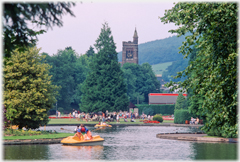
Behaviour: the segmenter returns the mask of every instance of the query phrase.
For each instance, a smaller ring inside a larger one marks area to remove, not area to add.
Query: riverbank
[[[27,139],[23,140],[17,139],[19,140],[5,140],[3,141],[3,145],[24,145],[39,144],[59,144],[60,142],[63,138],[57,138],[55,139]]]
[[[199,132],[195,133],[160,133],[155,136],[158,138],[166,139],[177,140],[191,141],[200,142],[219,142],[234,143],[238,143],[238,138],[229,138],[213,137],[207,137],[207,134],[201,133],[202,132]]]
[[[130,122],[128,123],[109,123],[110,125],[115,126],[167,126],[182,127],[200,127],[204,126],[200,124],[197,125],[193,124],[181,124],[167,123],[151,124],[150,123],[146,124],[135,124]],[[75,124],[49,124],[46,126],[75,126],[79,124],[77,123]],[[84,123],[85,126],[94,126],[98,123],[95,124],[89,123]]]

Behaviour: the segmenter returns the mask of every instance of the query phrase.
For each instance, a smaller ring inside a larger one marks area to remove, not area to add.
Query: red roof
[[[165,93],[150,93],[149,96],[178,96],[179,94]],[[187,96],[187,94],[183,94],[183,96]]]

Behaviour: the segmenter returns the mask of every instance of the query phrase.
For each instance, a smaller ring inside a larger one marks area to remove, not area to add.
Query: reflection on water
[[[211,160],[216,160],[227,159],[232,160],[237,159],[238,153],[237,155],[238,151],[237,144],[231,143],[192,143],[192,149],[194,150],[195,154],[195,159],[200,160],[208,159]]]
[[[49,157],[50,150],[48,146],[49,145],[14,145],[10,146],[4,146],[4,159],[18,159],[35,160],[47,160]]]
[[[193,142],[162,139],[156,138],[156,134],[161,133],[188,132],[200,131],[195,128],[181,127],[165,127],[143,126],[138,127],[134,126],[113,126],[112,128],[96,129],[93,127],[88,127],[92,132],[93,135],[99,135],[105,139],[103,146],[67,146],[59,144],[43,145],[38,145],[4,146],[4,159],[14,160],[14,159],[53,160],[193,160],[198,159],[202,160],[207,159],[211,160],[214,159],[237,159],[237,144],[219,143],[201,143]],[[65,126],[63,131],[60,129],[64,126],[54,127],[47,127],[47,129],[54,130],[61,132],[70,132],[76,127],[72,126]]]

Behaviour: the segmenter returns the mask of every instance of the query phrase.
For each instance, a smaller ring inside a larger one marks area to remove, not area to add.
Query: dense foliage
[[[171,37],[159,40],[157,40],[141,44],[138,45],[138,50],[139,64],[148,63],[151,65],[160,63],[177,61],[183,59],[183,56],[177,52],[179,52],[179,49],[178,49],[182,42],[186,40],[185,39],[184,36],[180,37],[174,36]],[[119,52],[118,55],[118,59],[120,63],[122,60],[122,52]]]
[[[174,123],[177,124],[185,124],[186,119],[187,120],[190,120],[191,118],[191,116],[188,110],[184,109],[186,110],[182,109],[175,109],[174,114]]]
[[[93,60],[90,64],[90,68],[91,70],[86,79],[82,88],[83,95],[81,100],[80,109],[85,112],[96,112],[101,111],[105,112],[107,110],[110,112],[115,111],[126,110],[129,103],[126,92],[127,91],[126,86],[123,79],[123,73],[117,60],[117,56],[116,47],[112,37],[110,28],[109,28],[107,23],[105,23],[97,40],[95,46],[98,51],[96,55],[94,56]]]
[[[125,63],[122,68],[122,69],[124,73],[124,79],[125,83],[127,86],[127,94],[129,98],[130,101],[135,104],[140,103],[140,104],[144,103],[148,103],[148,94],[151,93],[155,93],[160,92],[160,84],[155,75],[153,72],[151,65],[150,65],[147,63],[145,63],[141,65],[129,63]]]
[[[38,31],[34,30],[35,26],[43,27],[44,26],[48,28],[54,26],[52,25],[62,26],[63,22],[61,20],[62,15],[68,13],[73,16],[74,16],[70,8],[76,4],[70,2],[66,3],[64,2],[52,3],[54,2],[48,3],[28,3],[20,2],[22,3],[12,2],[5,2],[3,5],[3,28],[4,50],[4,57],[11,57],[11,52],[16,49],[23,52],[26,48],[24,47],[32,46],[36,45],[37,35],[41,34],[45,32],[45,30],[40,30]]]
[[[82,84],[86,78],[86,76],[89,70],[88,64],[89,64],[88,58],[85,54],[85,56],[78,57],[76,52],[70,47],[68,47],[64,49],[66,50],[59,50],[56,55],[50,56],[45,53],[42,55],[46,55],[45,61],[53,67],[50,69],[50,73],[52,76],[52,80],[53,84],[62,87],[59,91],[59,95],[57,98],[57,104],[60,109],[60,107],[67,111],[71,111],[73,109],[78,109],[79,107],[80,102],[81,98],[81,91],[80,91]]]
[[[190,31],[191,35],[187,36],[186,40],[180,48],[180,52],[187,57],[193,51],[193,47],[197,48],[197,53],[195,61],[192,61],[184,71],[178,74],[178,77],[191,74],[191,76],[180,85],[183,87],[192,90],[193,94],[192,98],[198,97],[198,94],[204,96],[201,108],[198,112],[206,116],[206,121],[203,128],[207,134],[211,132],[214,135],[225,137],[237,137],[238,120],[237,116],[237,39],[238,7],[238,3],[200,3],[191,2],[187,3],[178,3],[171,9],[166,11],[164,16],[160,19],[165,23],[172,22],[180,26],[178,29],[169,31],[173,33],[178,33],[179,37]]]
[[[188,96],[187,101],[189,111],[192,115],[194,118],[199,117],[199,118],[204,120],[204,124],[205,122],[207,113],[203,111],[203,107],[202,106],[205,96],[203,93],[195,94],[193,92],[194,87],[190,87],[187,92]],[[190,66],[191,62],[195,61],[197,57],[197,51],[194,47],[190,54],[189,63]],[[193,71],[187,75],[190,79],[192,77],[196,77],[197,74]],[[194,65],[192,64],[192,66],[196,66]],[[197,86],[196,84],[195,86]]]
[[[161,105],[157,105],[141,104],[137,104],[136,106],[139,110],[139,114],[142,114],[144,109],[149,108],[150,108],[155,112],[152,114],[157,114],[170,115],[174,114],[175,105],[171,104],[167,105],[168,104]]]
[[[4,69],[4,105],[7,109],[6,116],[14,125],[18,125],[21,130],[22,127],[29,128],[37,128],[41,125],[45,125],[48,121],[48,117],[47,112],[53,105],[57,101],[55,100],[57,86],[52,85],[51,80],[51,76],[49,76],[50,65],[42,63],[42,56],[39,55],[39,49],[35,48],[28,48],[28,50],[24,52],[19,52],[16,50],[12,53],[12,57],[7,60]]]

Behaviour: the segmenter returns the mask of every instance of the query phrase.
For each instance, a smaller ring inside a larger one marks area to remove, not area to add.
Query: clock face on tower
[[[126,52],[126,58],[130,59],[133,58],[133,50],[131,49],[127,49]]]

